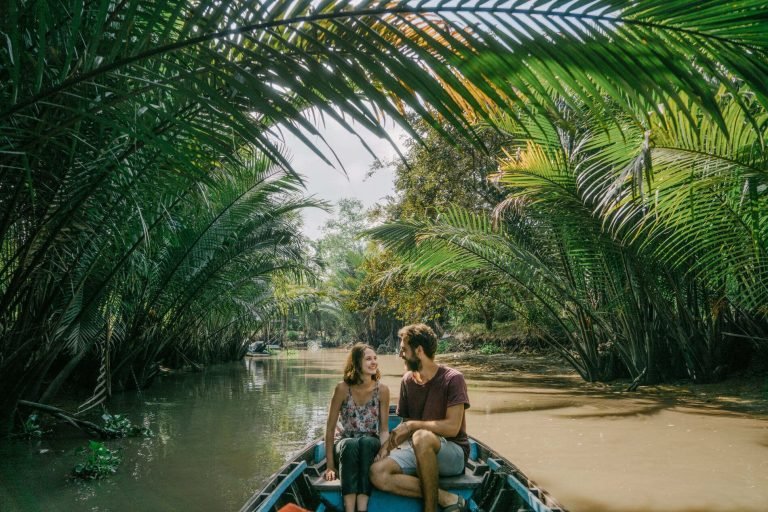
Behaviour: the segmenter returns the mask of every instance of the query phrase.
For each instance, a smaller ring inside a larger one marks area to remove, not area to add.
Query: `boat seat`
[[[455,476],[443,477],[439,478],[439,487],[444,490],[461,489],[474,489],[482,483],[483,479],[483,475],[477,475],[468,467],[463,474]],[[320,492],[341,492],[341,485],[340,480],[326,481],[323,477],[322,472],[315,476],[308,472],[313,487]]]

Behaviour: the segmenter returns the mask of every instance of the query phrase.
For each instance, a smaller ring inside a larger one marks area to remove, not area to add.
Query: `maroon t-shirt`
[[[462,373],[454,369],[445,366],[439,365],[435,376],[424,384],[418,383],[410,371],[403,376],[401,383],[399,400],[397,408],[397,415],[403,418],[428,421],[445,419],[448,407],[459,404],[464,404],[465,409],[470,408],[466,384]],[[464,451],[466,460],[469,455],[469,444],[466,432],[466,422],[463,416],[460,429],[456,437],[446,439],[461,446]]]

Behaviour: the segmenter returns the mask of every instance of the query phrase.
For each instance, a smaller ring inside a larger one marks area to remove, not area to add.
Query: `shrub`
[[[491,355],[501,353],[503,352],[503,349],[498,345],[494,343],[484,343],[479,350],[480,353],[486,355]]]

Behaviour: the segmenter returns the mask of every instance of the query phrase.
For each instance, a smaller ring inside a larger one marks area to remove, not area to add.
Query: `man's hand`
[[[389,443],[387,442],[380,447],[380,449],[374,458],[374,462],[377,462],[386,458],[389,454],[391,450],[389,448]]]
[[[326,469],[325,474],[324,472],[324,477],[326,481],[331,481],[336,479],[336,471],[333,469]]]
[[[405,421],[398,425],[395,429],[391,431],[388,441],[387,446],[389,451],[393,450],[405,441],[410,437],[412,433],[407,421]]]

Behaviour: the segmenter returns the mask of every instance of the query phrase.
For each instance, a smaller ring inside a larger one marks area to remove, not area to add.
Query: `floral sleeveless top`
[[[348,396],[342,404],[340,411],[340,417],[335,434],[335,440],[352,437],[373,436],[378,436],[379,432],[379,414],[380,410],[379,389],[379,383],[377,381],[370,400],[366,403],[360,406],[356,404],[353,397],[351,388],[349,388]]]

